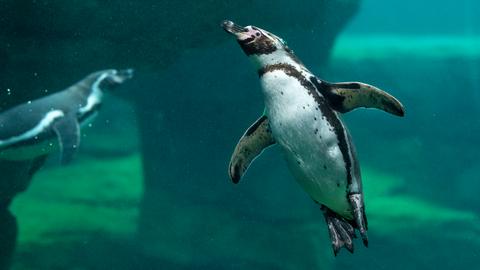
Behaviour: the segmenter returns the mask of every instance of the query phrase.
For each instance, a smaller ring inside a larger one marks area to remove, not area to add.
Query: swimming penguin
[[[61,163],[65,164],[71,161],[78,148],[80,141],[80,127],[94,118],[101,105],[104,90],[120,84],[133,76],[133,69],[119,70],[112,69],[95,72],[89,75],[84,79],[64,90],[14,107],[0,114],[0,159],[20,161],[20,160],[43,159],[50,153],[59,148],[61,153]]]
[[[327,224],[335,257],[342,247],[353,253],[353,240],[356,236],[355,229],[359,231],[365,246],[368,246],[367,227],[359,164],[351,137],[338,113],[345,113],[359,107],[377,108],[398,116],[404,116],[404,109],[401,103],[392,96],[373,86],[358,82],[330,83],[320,79],[310,72],[294,54],[282,39],[262,29],[252,26],[242,27],[230,21],[225,21],[221,24],[225,31],[235,36],[240,46],[256,67],[260,80],[265,103],[265,112],[242,136],[235,149],[229,165],[229,175],[234,183],[238,183],[250,164],[267,147],[277,144],[281,147],[293,176],[314,201],[320,205]]]

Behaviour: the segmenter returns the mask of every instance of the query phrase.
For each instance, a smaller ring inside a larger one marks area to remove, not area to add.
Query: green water
[[[29,181],[25,179],[25,164],[0,161],[0,227],[0,269],[350,269],[476,269],[480,262],[480,174],[479,141],[480,85],[480,2],[472,0],[444,1],[399,1],[363,0],[299,1],[154,1],[40,0],[34,1],[0,0],[0,112],[19,104],[63,89],[93,71],[108,68],[136,68],[135,78],[106,96],[100,113],[91,127],[83,129],[79,152],[72,164],[60,167],[57,152]],[[405,118],[398,118],[373,109],[359,109],[343,115],[355,143],[361,165],[370,243],[368,249],[356,238],[354,255],[343,250],[334,258],[322,213],[292,177],[278,147],[269,148],[254,163],[238,185],[232,184],[228,176],[228,161],[238,139],[263,111],[263,100],[256,72],[235,41],[218,26],[223,19],[230,19],[242,25],[255,25],[281,36],[311,70],[327,81],[361,81],[378,86],[401,100],[406,110]],[[10,212],[17,220],[18,234],[13,228]],[[14,241],[16,245],[13,255],[6,254]]]

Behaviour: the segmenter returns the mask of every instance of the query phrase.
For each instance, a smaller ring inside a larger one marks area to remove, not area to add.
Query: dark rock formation
[[[13,255],[16,242],[17,232],[17,223],[15,217],[11,214],[9,210],[4,208],[0,210],[0,231],[2,232],[0,235],[0,270],[6,270],[10,267],[12,259],[12,255]]]
[[[217,205],[235,213],[241,218],[252,216],[269,220],[294,216],[303,219],[316,209],[308,208],[306,196],[300,192],[296,195],[291,192],[296,183],[278,180],[287,170],[270,166],[270,170],[254,171],[250,180],[258,182],[244,185],[234,190],[228,181],[226,171],[229,155],[237,139],[262,110],[262,104],[257,86],[255,74],[238,47],[219,27],[219,23],[226,18],[245,24],[257,25],[284,36],[306,63],[317,69],[325,64],[336,36],[357,10],[360,0],[307,0],[300,3],[293,1],[214,0],[202,1],[168,1],[146,0],[142,1],[82,0],[67,1],[55,0],[7,0],[0,2],[0,60],[2,64],[0,68],[0,108],[4,109],[21,102],[43,95],[46,90],[59,90],[90,71],[111,67],[132,67],[137,69],[135,87],[119,94],[134,104],[138,118],[145,173],[145,195],[141,207],[139,234],[142,240],[156,242],[164,240],[163,236],[178,230],[163,222],[165,217],[183,214],[175,212],[185,204],[202,205]],[[189,228],[193,232],[208,231],[196,241],[200,250],[202,241],[212,236],[214,228],[208,226],[204,228]],[[169,190],[171,198],[158,198],[157,189]],[[193,262],[211,254],[206,251],[193,256]],[[187,237],[180,234],[178,240],[189,244]],[[1,181],[13,176],[3,173]],[[235,256],[227,252],[225,256]]]
[[[27,162],[10,162],[2,161],[0,164],[1,179],[0,177],[0,270],[8,269],[10,265],[16,242],[17,232],[18,231],[16,218],[11,214],[8,208],[14,197],[19,193],[25,191],[29,184],[33,174],[40,164],[33,164],[36,162],[25,161]]]

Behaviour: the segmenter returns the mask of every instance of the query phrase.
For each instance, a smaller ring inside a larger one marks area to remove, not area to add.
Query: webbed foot
[[[356,238],[354,227],[347,221],[326,207],[322,205],[322,210],[324,214],[325,220],[327,224],[334,254],[336,256],[342,247],[345,247],[352,254],[354,250],[353,243],[353,238]]]
[[[358,229],[364,245],[368,248],[368,240],[367,231],[368,227],[364,209],[363,199],[362,194],[356,193],[358,194],[350,194],[348,198],[351,204],[353,212],[353,220],[348,220],[342,217],[323,205],[321,206],[328,228],[334,254],[336,256],[341,248],[345,247],[349,252],[353,253],[354,249],[353,242],[353,238],[357,238],[355,230]]]

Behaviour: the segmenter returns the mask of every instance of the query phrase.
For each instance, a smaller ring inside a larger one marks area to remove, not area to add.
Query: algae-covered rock
[[[166,192],[159,191],[158,196],[165,203],[157,210],[163,214],[163,221],[157,226],[165,228],[160,241],[149,244],[148,248],[142,243],[133,244],[132,240],[135,234],[142,190],[141,167],[139,156],[135,155],[119,159],[103,160],[85,160],[65,168],[46,168],[40,172],[29,190],[15,201],[12,210],[18,217],[20,224],[19,250],[14,269],[49,269],[53,266],[63,270],[78,267],[84,269],[107,269],[111,263],[103,261],[101,254],[90,253],[84,254],[87,249],[101,250],[107,246],[120,246],[106,252],[105,256],[118,256],[117,252],[130,252],[139,258],[119,257],[112,261],[122,261],[132,269],[161,267],[170,264],[176,269],[190,269],[194,266],[216,269],[242,269],[246,267],[259,266],[278,269],[296,269],[299,262],[306,267],[320,269],[328,269],[331,261],[325,261],[326,253],[330,254],[330,249],[320,250],[317,246],[327,244],[325,227],[303,220],[253,220],[218,205],[193,204],[183,205],[176,205],[176,199]],[[45,256],[41,249],[56,250],[55,256]],[[116,269],[130,269],[119,262]],[[79,253],[85,256],[80,262],[76,257]],[[96,262],[102,262],[101,266],[90,265]],[[170,226],[176,230],[170,231]]]
[[[151,268],[188,269],[197,268],[220,269],[298,269],[299,265],[308,269],[318,269],[347,268],[355,266],[360,269],[370,269],[380,265],[391,265],[391,269],[414,268],[420,265],[436,265],[440,264],[439,256],[448,252],[458,257],[457,267],[462,268],[472,261],[470,257],[480,246],[478,214],[472,212],[450,208],[401,192],[408,181],[397,176],[365,167],[363,173],[369,229],[370,245],[368,249],[358,247],[353,256],[343,251],[334,261],[327,235],[327,230],[322,219],[260,219],[238,214],[227,206],[198,204],[177,205],[175,198],[166,192],[159,191],[158,196],[165,202],[158,211],[164,213],[161,234],[162,241],[151,242],[148,246],[134,241],[142,189],[141,166],[139,154],[127,157],[107,160],[85,160],[67,168],[47,168],[38,174],[30,189],[15,201],[13,209],[20,223],[20,235],[18,252],[13,269],[138,269]],[[410,260],[398,263],[397,255]]]
[[[111,237],[110,244],[128,245],[128,240],[136,232],[138,213],[138,203],[142,192],[140,159],[136,155],[116,160],[94,160],[78,162],[71,166],[64,168],[47,168],[38,173],[29,191],[18,198],[13,205],[12,210],[19,220],[19,237],[18,252],[13,269],[106,269],[108,263],[103,255],[86,252],[86,249],[100,250],[101,239]],[[48,254],[42,251],[48,249]]]
[[[107,231],[112,234],[119,235],[130,235],[135,231],[138,214],[137,208],[142,192],[141,168],[139,159],[136,155],[114,160],[89,160],[78,162],[68,167],[58,167],[46,168],[38,173],[28,193],[15,200],[12,211],[19,216],[20,228],[19,241],[26,243],[42,243],[58,241],[65,236],[59,233],[63,231]],[[53,235],[58,233],[58,239]]]

